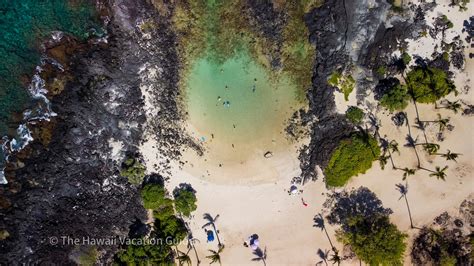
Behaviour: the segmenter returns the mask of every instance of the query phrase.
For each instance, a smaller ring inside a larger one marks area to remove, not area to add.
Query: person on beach
[[[308,205],[304,200],[302,197],[301,199],[303,206],[308,207]]]

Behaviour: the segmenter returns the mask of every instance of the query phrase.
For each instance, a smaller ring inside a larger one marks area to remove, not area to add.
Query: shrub
[[[386,73],[387,69],[386,66],[379,66],[376,70],[376,74],[380,77],[384,77]]]
[[[350,219],[348,223],[348,231],[339,230],[337,234],[338,240],[345,244],[350,246],[358,258],[370,265],[402,265],[403,261],[403,254],[406,247],[404,241],[407,235],[400,232],[394,224],[390,223],[389,218],[383,215],[368,217],[360,215]]]
[[[127,158],[124,163],[123,161],[122,168],[120,174],[122,176],[128,178],[129,183],[133,184],[134,185],[139,185],[142,183],[145,176],[145,172],[146,168],[137,158]]]
[[[447,74],[444,70],[432,67],[423,68],[421,67],[416,67],[411,71],[407,74],[407,78],[408,90],[409,92],[417,102],[424,103],[433,103],[437,100],[447,95],[451,92],[455,91],[455,87],[452,81],[449,79]]]
[[[449,28],[453,28],[454,25],[453,24],[447,17],[446,15],[442,15],[441,18],[443,22],[444,24],[445,22],[446,27]]]
[[[172,240],[176,243],[180,242],[185,238],[187,234],[187,230],[183,220],[173,215],[170,216],[163,219],[156,219],[154,225],[156,234],[158,234],[157,237],[164,240],[169,239],[167,241]]]
[[[339,80],[341,79],[342,75],[340,72],[336,71],[334,71],[330,76],[328,80],[328,84],[332,86],[337,87],[338,83],[339,85]]]
[[[401,57],[401,59],[404,65],[406,66],[411,62],[412,58],[408,53],[404,52]]]
[[[142,197],[145,209],[160,209],[165,208],[168,206],[172,206],[172,200],[168,198],[167,197],[167,193],[164,187],[156,184],[149,184],[145,186],[144,186],[141,192],[141,197]]]
[[[400,111],[404,109],[408,104],[409,96],[407,93],[408,91],[406,86],[399,83],[395,85],[390,89],[384,93],[380,100],[380,104],[392,112],[395,111]]]
[[[342,73],[338,71],[334,71],[330,76],[328,79],[328,84],[332,86],[337,87],[344,95],[345,100],[348,101],[348,98],[350,94],[353,90],[355,86],[355,82],[354,78],[350,75],[342,75]]]
[[[350,106],[346,111],[346,113],[345,113],[348,120],[355,124],[360,124],[364,116],[364,112],[359,108],[355,106]]]
[[[116,261],[120,262],[126,265],[171,265],[173,262],[172,250],[170,246],[161,244],[154,245],[152,244],[130,244],[122,250],[118,252],[116,257]]]
[[[339,145],[333,153],[324,172],[326,177],[326,184],[332,187],[343,186],[351,177],[360,173],[363,173],[371,167],[373,161],[377,159],[380,155],[380,149],[376,140],[374,137],[362,133],[358,133],[353,135],[348,139],[342,140]]]
[[[156,239],[156,243],[149,244],[143,239],[135,239],[135,241],[130,241],[129,245],[125,246],[121,251],[117,253],[116,261],[129,265],[173,265],[174,261],[174,255],[172,249],[174,245],[182,241],[187,236],[187,230],[183,221],[175,216],[171,215],[162,220],[160,219],[156,219],[154,225],[154,229],[151,234],[150,238]]]
[[[341,83],[340,88],[344,95],[345,100],[347,101],[349,100],[348,98],[350,94],[353,90],[355,86],[355,82],[354,78],[350,75],[343,79]]]
[[[181,184],[179,188],[178,186],[173,192],[175,203],[176,212],[181,214],[184,216],[189,217],[191,213],[192,212],[197,209],[196,203],[197,199],[195,193],[195,191],[190,186],[185,184]]]

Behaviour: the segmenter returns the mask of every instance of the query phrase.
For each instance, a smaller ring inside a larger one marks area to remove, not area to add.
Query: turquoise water
[[[0,41],[0,135],[4,135],[8,127],[8,120],[12,113],[21,111],[28,105],[29,96],[24,86],[20,81],[22,75],[32,76],[35,66],[39,64],[41,54],[38,48],[41,42],[45,37],[49,37],[52,31],[62,31],[82,39],[88,37],[92,28],[97,28],[98,22],[93,1],[89,0],[0,0]]]
[[[243,144],[249,145],[278,138],[284,128],[285,123],[298,105],[296,101],[296,89],[286,78],[270,79],[265,69],[253,61],[247,53],[243,52],[229,59],[222,64],[208,58],[201,58],[195,62],[187,79],[186,93],[189,121],[197,138],[204,142],[212,142],[230,148],[232,144],[239,147]]]

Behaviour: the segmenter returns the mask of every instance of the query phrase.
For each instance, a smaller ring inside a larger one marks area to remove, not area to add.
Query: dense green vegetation
[[[398,230],[396,226],[390,222],[388,216],[379,215],[371,217],[366,217],[361,215],[359,216],[351,217],[348,222],[348,229],[345,231],[338,231],[338,240],[345,244],[350,246],[359,259],[370,265],[403,265],[403,254],[406,247],[404,241],[407,236]]]
[[[404,109],[408,104],[410,98],[421,103],[433,103],[436,101],[452,92],[456,92],[456,89],[452,81],[448,78],[448,74],[444,70],[432,67],[423,67],[417,66],[407,73],[406,81],[406,85],[402,84],[397,80],[393,78],[389,78],[381,81],[378,86],[379,94],[378,99],[381,105],[391,111],[399,111]],[[402,64],[404,69],[411,60],[411,58],[408,54],[404,53],[400,59]],[[398,82],[392,82],[391,80],[394,80]]]
[[[326,218],[329,223],[339,225],[340,229],[336,230],[336,234],[337,240],[343,243],[348,249],[352,250],[359,259],[369,265],[401,265],[406,244],[403,242],[407,236],[399,231],[395,225],[390,222],[389,216],[392,212],[392,209],[384,208],[380,199],[371,191],[365,187],[360,187],[349,191],[344,190],[330,194],[324,205],[330,209],[330,213]],[[339,254],[337,250],[333,248],[335,255]],[[341,257],[339,261],[345,259]]]
[[[371,167],[373,161],[377,159],[380,155],[380,149],[377,140],[373,137],[364,133],[357,133],[352,135],[349,139],[342,140],[339,145],[333,153],[325,170],[326,184],[331,187],[343,186],[351,177],[360,173],[363,173]]]
[[[183,220],[178,215],[180,214],[189,216],[191,212],[195,210],[196,206],[196,202],[195,191],[188,185],[180,185],[180,187],[176,188],[174,193],[177,197],[177,201],[173,201],[169,196],[163,184],[147,184],[142,189],[141,194],[145,208],[153,210],[154,223],[153,225],[154,229],[148,236],[144,236],[137,240],[142,240],[142,242],[137,241],[125,246],[117,255],[117,261],[128,265],[173,264],[176,255],[173,251],[173,247],[180,243],[188,235],[188,231]]]
[[[393,112],[393,111],[397,111],[405,109],[408,104],[410,97],[409,98],[407,87],[399,83],[397,84],[396,84],[384,94],[380,100],[380,104],[389,110]]]
[[[120,175],[127,178],[130,183],[134,185],[140,185],[143,181],[144,176],[145,178],[145,173],[146,169],[144,165],[140,162],[138,158],[130,157],[129,156],[122,164],[122,168],[120,172]]]
[[[355,124],[359,124],[361,123],[363,118],[364,118],[364,114],[363,110],[355,106],[350,106],[346,111],[346,113],[345,114],[348,120]]]
[[[0,43],[0,134],[4,134],[7,127],[7,122],[12,112],[18,112],[25,108],[28,98],[28,94],[25,88],[25,84],[20,81],[23,76],[33,74],[35,66],[39,64],[40,58],[39,45],[42,40],[50,35],[52,31],[61,31],[79,38],[87,38],[90,33],[89,29],[97,27],[96,11],[90,1],[80,0],[74,1],[50,0],[36,1],[38,0],[9,1],[1,0],[0,5],[1,14],[0,19],[0,32],[2,36]]]
[[[408,66],[409,63],[411,62],[412,58],[408,53],[404,52],[401,56],[401,59],[405,67]]]
[[[448,77],[447,73],[443,70],[437,68],[431,67],[416,67],[407,74],[407,80],[408,92],[417,102],[424,103],[433,103],[440,98],[445,96],[454,91],[455,91],[455,87],[452,81]]]
[[[196,203],[197,199],[195,193],[195,191],[189,186],[184,185],[184,186],[177,187],[173,192],[175,204],[176,212],[186,217],[189,217],[191,213],[192,212],[197,209]]]
[[[162,186],[157,184],[148,184],[143,187],[141,191],[141,195],[145,209],[157,209],[162,208],[165,206],[172,206],[172,201],[171,199],[167,197],[167,193],[166,189]]]

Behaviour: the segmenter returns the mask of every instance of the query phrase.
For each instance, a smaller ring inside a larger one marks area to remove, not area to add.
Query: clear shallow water
[[[217,149],[259,149],[260,144],[275,142],[282,137],[285,123],[298,106],[296,99],[296,89],[286,78],[282,77],[277,80],[270,80],[264,68],[252,61],[245,51],[236,56],[229,59],[222,64],[215,63],[207,58],[198,59],[194,64],[188,76],[186,87],[187,109],[192,130],[195,137],[205,144],[218,145]]]

